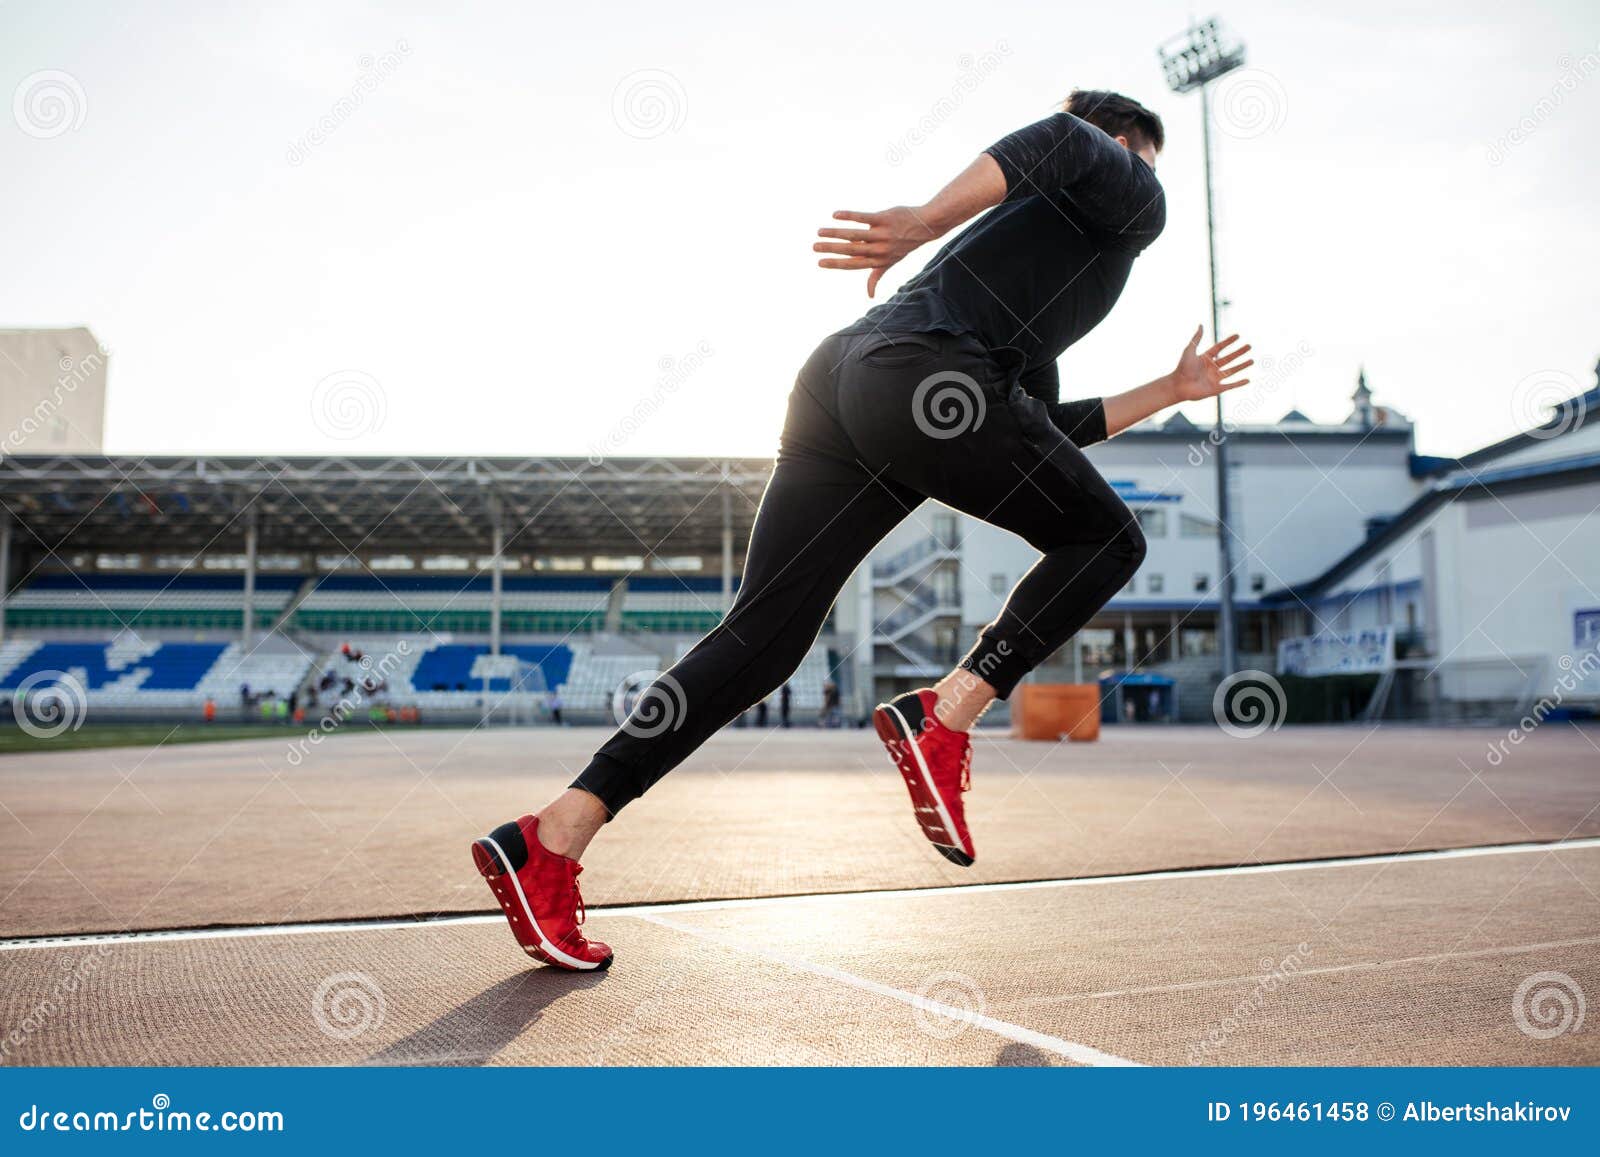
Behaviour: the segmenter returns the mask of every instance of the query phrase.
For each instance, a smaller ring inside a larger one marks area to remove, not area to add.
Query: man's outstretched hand
[[[1239,335],[1229,336],[1203,351],[1198,348],[1203,330],[1199,327],[1183,352],[1175,369],[1159,378],[1123,393],[1108,395],[1102,399],[1108,438],[1175,404],[1209,398],[1247,384],[1249,380],[1235,376],[1253,364],[1253,360],[1239,361],[1251,348],[1248,344],[1233,349]]]
[[[922,211],[906,206],[899,206],[879,212],[834,211],[834,220],[855,222],[867,228],[821,228],[817,236],[834,240],[814,242],[814,252],[841,255],[821,259],[818,263],[821,268],[849,270],[870,269],[866,292],[871,298],[884,272],[912,251],[941,234],[928,220]]]
[[[1253,348],[1248,344],[1230,349],[1240,338],[1236,333],[1200,352],[1199,345],[1203,330],[1197,326],[1194,336],[1181,355],[1171,379],[1177,401],[1190,401],[1208,398],[1247,384],[1249,379],[1236,376],[1253,364],[1253,360],[1238,361]]]

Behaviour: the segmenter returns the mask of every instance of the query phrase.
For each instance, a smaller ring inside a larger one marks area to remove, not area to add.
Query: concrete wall
[[[93,453],[103,451],[107,356],[88,329],[80,328],[52,330],[0,330],[0,454]]]

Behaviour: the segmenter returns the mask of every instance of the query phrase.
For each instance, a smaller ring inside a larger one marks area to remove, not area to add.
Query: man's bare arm
[[[921,206],[900,206],[878,212],[839,210],[832,213],[835,220],[855,222],[867,228],[819,228],[817,236],[833,240],[814,242],[814,252],[841,255],[819,260],[821,268],[850,270],[871,269],[866,288],[870,298],[885,271],[924,243],[936,239],[1005,199],[1007,184],[1000,166],[987,152],[976,159],[932,199]]]
[[[1253,364],[1253,359],[1238,361],[1252,349],[1248,344],[1230,349],[1239,338],[1236,333],[1201,352],[1197,347],[1203,330],[1198,328],[1173,371],[1141,386],[1103,399],[1107,438],[1111,437],[1168,407],[1186,401],[1202,400],[1247,384],[1250,379],[1235,377]]]

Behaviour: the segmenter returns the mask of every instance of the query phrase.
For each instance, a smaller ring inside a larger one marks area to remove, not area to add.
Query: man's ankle
[[[567,858],[573,858],[570,853],[574,843],[574,833],[563,829],[559,824],[551,822],[541,815],[536,835],[538,841],[545,851]]]
[[[554,854],[578,860],[605,822],[606,812],[598,798],[589,793],[575,789],[570,789],[539,812],[538,840],[543,847]]]
[[[957,670],[932,688],[936,696],[935,716],[947,729],[960,732],[970,731],[996,698],[995,689],[979,677],[965,670]]]

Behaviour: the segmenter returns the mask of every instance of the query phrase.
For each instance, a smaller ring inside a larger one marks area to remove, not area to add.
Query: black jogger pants
[[[808,359],[792,392],[776,465],[756,516],[739,593],[724,621],[641,694],[622,728],[602,747],[571,786],[592,792],[614,816],[740,713],[783,684],[811,648],[840,589],[871,549],[927,497],[1013,532],[1042,553],[962,662],[1007,697],[1023,675],[1047,659],[1127,583],[1145,556],[1145,541],[1133,514],[1060,427],[1070,412],[1078,422],[1083,410],[1041,402],[1025,393],[1004,364],[969,335],[920,334],[832,335]]]

